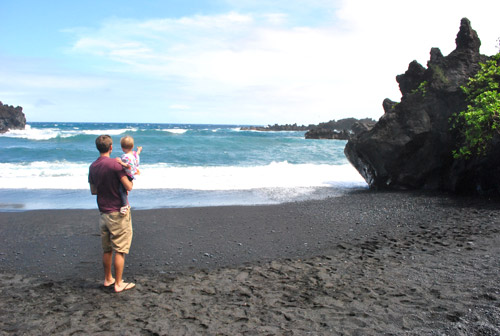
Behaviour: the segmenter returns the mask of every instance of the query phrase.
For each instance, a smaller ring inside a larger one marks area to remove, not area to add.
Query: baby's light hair
[[[129,150],[134,148],[134,139],[130,136],[125,136],[121,138],[120,143],[122,148],[125,149],[129,149]]]

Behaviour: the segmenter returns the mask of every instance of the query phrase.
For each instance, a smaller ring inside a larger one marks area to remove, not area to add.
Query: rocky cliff
[[[347,118],[336,121],[337,120],[332,120],[328,122],[321,123],[316,126],[312,126],[309,131],[305,133],[305,139],[330,139],[349,140],[353,136],[358,133],[360,125],[365,125],[372,126],[375,124],[375,120],[368,118],[360,119],[360,120],[353,118]]]
[[[24,114],[22,111],[22,107],[18,107],[14,108],[13,106],[5,105],[0,101],[0,133],[4,133],[11,129],[24,129],[26,124],[26,119]]]
[[[397,103],[385,98],[383,104],[384,114],[373,128],[354,137],[346,144],[345,153],[348,159],[365,179],[371,188],[384,189],[436,189],[456,191],[473,191],[497,188],[499,179],[493,175],[499,173],[494,156],[495,149],[488,158],[480,158],[470,161],[458,161],[453,159],[452,154],[457,138],[450,129],[450,115],[466,109],[465,96],[460,87],[468,82],[469,78],[475,75],[479,69],[479,62],[484,63],[489,58],[479,53],[480,40],[477,34],[472,28],[469,20],[465,18],[461,20],[460,30],[456,38],[456,49],[445,57],[438,48],[431,48],[427,69],[415,61],[411,62],[405,73],[396,77],[402,96],[401,102]],[[500,154],[500,147],[496,151]]]

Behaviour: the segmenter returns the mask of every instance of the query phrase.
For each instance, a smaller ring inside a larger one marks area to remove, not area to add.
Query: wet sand
[[[324,200],[267,206],[219,207],[133,211],[134,238],[125,273],[125,279],[137,282],[137,289],[117,294],[102,287],[101,251],[97,227],[98,210],[78,210],[7,212],[0,213],[0,334],[25,335],[61,334],[66,335],[140,335],[144,334],[171,335],[500,335],[500,200],[459,197],[433,193],[362,191]]]

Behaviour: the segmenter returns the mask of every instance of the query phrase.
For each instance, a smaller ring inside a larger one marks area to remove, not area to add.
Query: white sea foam
[[[4,134],[0,134],[0,136],[7,137],[18,138],[22,138],[32,140],[46,140],[57,137],[61,135],[61,130],[54,128],[47,128],[43,129],[33,128],[32,129],[30,125],[26,125],[24,130],[10,130]]]
[[[147,189],[161,188],[207,190],[238,190],[268,188],[286,188],[331,186],[334,182],[364,182],[355,169],[348,165],[341,166],[304,164],[294,165],[283,162],[263,166],[245,167],[173,167],[157,165],[147,168],[143,167],[144,174],[139,177],[137,184]]]
[[[81,131],[81,134],[92,135],[99,135],[106,134],[111,136],[112,135],[119,135],[124,134],[128,132],[136,132],[138,128],[126,128],[122,129],[117,129],[97,130],[85,130]]]
[[[101,130],[80,130],[77,128],[70,129],[48,128],[37,128],[31,127],[28,123],[24,130],[10,130],[4,134],[0,134],[0,136],[16,138],[22,138],[32,140],[46,140],[53,139],[58,137],[62,138],[66,138],[84,134],[85,135],[99,135],[103,134],[114,135],[118,135],[123,134],[127,132],[133,132],[137,130],[136,128],[113,129]]]
[[[183,134],[187,132],[189,130],[185,129],[179,129],[175,128],[173,129],[163,129],[162,131],[174,134]]]
[[[249,190],[254,189],[293,188],[300,192],[307,192],[307,188],[330,187],[348,188],[353,187],[363,187],[367,185],[357,171],[351,165],[325,165],[303,164],[290,164],[286,162],[277,162],[265,166],[243,167],[234,166],[214,167],[176,167],[165,164],[141,165],[141,174],[134,183],[134,189],[175,189],[198,190]],[[63,162],[35,162],[27,164],[0,163],[0,189],[88,189],[88,163],[71,163]]]

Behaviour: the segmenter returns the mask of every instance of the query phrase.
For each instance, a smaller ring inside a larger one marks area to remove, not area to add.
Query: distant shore
[[[309,332],[316,335],[364,334],[371,335],[500,334],[500,260],[500,203],[486,199],[459,197],[436,193],[404,192],[376,192],[365,190],[323,200],[264,206],[237,206],[133,211],[134,238],[131,253],[127,258],[126,278],[138,282],[135,290],[117,295],[101,287],[100,243],[97,228],[98,210],[53,210],[0,213],[0,334],[78,334],[117,331],[133,334],[151,333],[166,334],[252,334],[299,335]]]

